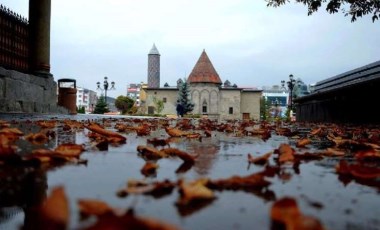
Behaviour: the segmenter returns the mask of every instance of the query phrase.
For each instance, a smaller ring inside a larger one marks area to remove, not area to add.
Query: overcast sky
[[[288,79],[289,73],[301,79],[308,85],[364,65],[380,60],[380,21],[373,23],[370,17],[359,18],[355,23],[351,23],[350,18],[344,16],[342,12],[332,15],[325,12],[323,7],[312,16],[307,16],[307,8],[300,4],[291,3],[279,8],[267,8],[265,0],[112,0],[52,0],[51,39],[51,72],[56,80],[63,78],[75,78],[78,85],[95,91],[97,81],[102,81],[105,75],[111,81],[115,81],[117,90],[108,92],[108,96],[126,95],[127,84],[147,82],[147,55],[154,42],[161,55],[161,87],[166,83],[174,86],[177,79],[188,77],[204,48],[222,81],[229,80],[232,84],[236,83],[240,87],[256,87],[271,86]],[[27,17],[29,0],[0,0],[0,3]]]

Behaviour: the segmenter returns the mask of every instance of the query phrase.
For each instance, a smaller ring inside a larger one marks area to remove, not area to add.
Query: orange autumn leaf
[[[354,177],[354,178],[367,180],[368,179],[370,180],[380,178],[380,168],[376,167],[371,167],[359,164],[348,164],[346,160],[341,160],[336,166],[336,171],[338,174],[345,175],[350,175]]]
[[[380,178],[380,168],[374,167],[370,167],[358,164],[354,164],[349,166],[351,175],[355,177],[355,178],[366,179],[375,179]]]
[[[0,134],[13,134],[17,136],[22,136],[24,135],[22,131],[17,128],[9,128],[8,127],[0,129]]]
[[[180,130],[175,128],[171,128],[165,127],[165,130],[167,134],[171,137],[182,137],[187,135],[188,134]]]
[[[2,135],[2,138],[7,138],[9,142],[14,142],[18,140],[23,134],[24,133],[17,128],[4,128],[0,130],[0,135]]]
[[[163,180],[165,181],[159,182],[147,183],[146,181],[138,180],[129,180],[127,184],[127,187],[123,189],[118,192],[118,195],[123,196],[130,194],[138,194],[151,195],[154,197],[160,197],[171,193],[176,185],[176,183],[174,183],[168,180]]]
[[[279,157],[279,163],[284,163],[290,161],[294,161],[295,157],[294,156],[294,149],[289,146],[291,145],[285,144],[281,144],[278,149]]]
[[[48,141],[50,139],[43,133],[31,133],[27,135],[26,134],[25,139],[33,144],[39,145],[37,144],[42,144]]]
[[[50,219],[58,222],[67,224],[69,219],[69,208],[68,199],[62,186],[58,186],[58,187],[53,188],[49,198],[48,197],[44,204],[42,208],[42,210]]]
[[[368,149],[370,150],[360,151],[356,153],[355,154],[355,158],[360,161],[365,160],[380,160],[380,152],[373,149]]]
[[[257,173],[246,176],[233,176],[229,178],[222,179],[212,180],[209,181],[207,186],[213,189],[224,190],[222,189],[231,190],[249,190],[260,189],[268,186],[272,183],[264,179],[264,174],[260,173]]]
[[[198,133],[188,133],[190,134],[186,134],[186,138],[193,139],[194,139],[198,138],[202,135]]]
[[[125,140],[127,140],[123,137],[107,137],[107,141],[110,143],[117,144],[121,144],[125,143]]]
[[[339,149],[335,148],[327,148],[323,153],[323,155],[330,156],[344,156],[345,154],[345,152]]]
[[[141,173],[145,176],[153,175],[156,174],[156,171],[158,167],[158,164],[151,162],[146,162],[143,167],[142,167],[140,171],[141,171]]]
[[[179,183],[179,191],[181,195],[179,200],[178,200],[177,204],[184,205],[186,205],[194,201],[205,200],[214,199],[215,197],[213,191],[206,187],[207,182],[208,184],[208,179],[198,179],[198,180],[190,182],[184,182],[182,179]]]
[[[0,134],[0,160],[1,158],[5,158],[12,157],[16,152],[16,146],[12,145],[13,140],[9,140],[9,137],[5,134]]]
[[[102,127],[99,125],[95,123],[92,123],[86,126],[85,127],[91,131],[102,135],[108,137],[114,137],[123,140],[125,142],[127,138],[120,134],[112,131],[111,130],[107,130]]]
[[[0,120],[0,128],[10,127],[11,126],[9,122],[2,120]]]
[[[158,159],[162,158],[167,157],[167,153],[166,155],[163,151],[159,151],[158,149],[148,146],[144,146],[140,145],[138,147],[137,145],[137,150],[144,158],[149,159]]]
[[[304,139],[299,139],[301,140],[297,141],[296,146],[299,147],[304,147],[312,142],[311,141],[311,140],[307,138],[302,138]]]
[[[137,136],[145,136],[150,135],[151,130],[149,126],[150,125],[144,124],[140,126],[139,126],[136,128],[135,129]]]
[[[295,199],[290,197],[285,197],[279,200],[278,200],[273,204],[270,212],[271,218],[274,223],[279,223],[283,226],[282,228],[289,230],[324,230],[324,227],[321,222],[317,219],[313,217],[303,215],[300,210]]]
[[[78,201],[78,205],[80,213],[84,215],[89,215],[87,216],[93,215],[98,216],[103,215],[109,213],[113,213],[114,211],[108,204],[102,201],[97,200],[93,199],[79,199]]]
[[[154,146],[155,147],[160,146],[164,146],[168,145],[170,148],[170,139],[164,139],[154,138],[150,138],[152,139],[147,139],[147,144],[150,144]]]
[[[50,195],[46,199],[42,205],[26,210],[31,213],[27,223],[30,229],[39,229],[43,230],[58,229],[67,229],[69,222],[69,206],[68,199],[62,186],[58,186],[53,188]]]
[[[287,226],[288,225],[301,215],[301,213],[298,207],[296,200],[290,197],[285,197],[281,199],[276,201],[272,206],[270,215],[272,220],[280,222],[286,225]]]
[[[316,128],[310,131],[310,135],[315,136],[313,135],[318,135],[322,132],[322,128],[320,127],[318,128]]]
[[[62,144],[58,146],[54,149],[54,152],[62,155],[68,157],[73,157],[78,158],[83,151],[84,151],[84,147],[82,145],[74,144]]]
[[[248,162],[251,163],[256,164],[263,165],[267,163],[269,159],[272,154],[272,152],[268,152],[270,153],[267,153],[261,156],[255,157],[253,157],[249,152],[248,155]]]
[[[40,126],[42,128],[55,128],[56,126],[57,121],[55,120],[48,121],[42,120],[44,121],[37,121],[36,124]]]
[[[191,163],[193,164],[195,161],[195,157],[185,152],[175,148],[167,148],[160,151],[164,152],[167,155],[176,156],[183,160],[184,162]]]
[[[321,222],[316,217],[302,215],[295,219],[295,221],[289,227],[288,229],[297,230],[324,230],[325,228]]]

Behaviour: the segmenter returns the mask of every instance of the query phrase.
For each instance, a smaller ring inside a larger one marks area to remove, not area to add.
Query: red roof
[[[193,69],[188,78],[188,82],[191,83],[209,83],[222,84],[222,83],[219,76],[206,53],[204,49],[201,55]]]

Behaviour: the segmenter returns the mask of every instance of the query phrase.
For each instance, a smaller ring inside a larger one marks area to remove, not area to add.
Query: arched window
[[[207,113],[207,103],[205,99],[202,104],[202,113]]]

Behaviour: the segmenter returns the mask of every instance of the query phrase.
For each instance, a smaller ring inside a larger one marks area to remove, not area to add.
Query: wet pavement
[[[284,135],[276,129],[281,126],[269,125],[265,128],[271,136],[256,135],[238,132],[239,122],[230,121],[232,132],[228,128],[211,130],[211,137],[205,136],[203,129],[198,129],[199,119],[189,120],[193,127],[185,130],[202,134],[199,138],[179,137],[169,139],[170,147],[179,149],[195,157],[195,163],[187,168],[179,158],[166,158],[155,161],[158,165],[157,172],[147,177],[140,172],[146,161],[137,150],[137,145],[148,146],[147,140],[154,137],[165,139],[170,138],[164,127],[175,127],[178,121],[174,119],[125,117],[121,116],[80,115],[72,116],[2,114],[0,120],[9,121],[12,127],[18,127],[25,135],[39,132],[42,128],[35,122],[42,120],[58,120],[57,125],[53,128],[54,134],[46,143],[33,143],[22,138],[16,142],[18,155],[26,156],[36,149],[53,149],[62,143],[74,143],[83,145],[85,150],[80,157],[84,162],[44,166],[43,164],[19,165],[4,163],[0,164],[0,229],[19,229],[28,224],[28,209],[42,204],[54,187],[63,186],[69,201],[70,220],[67,229],[83,229],[95,223],[94,219],[81,220],[77,203],[79,199],[89,198],[103,201],[115,208],[123,210],[132,209],[136,215],[151,218],[174,225],[181,229],[275,229],[271,220],[271,208],[275,201],[285,197],[294,198],[303,214],[317,218],[326,229],[380,229],[380,221],[379,176],[365,181],[354,178],[345,178],[337,173],[336,165],[343,159],[353,163],[352,148],[347,148],[344,156],[330,156],[315,160],[302,160],[279,165],[274,153],[266,165],[248,164],[248,153],[255,157],[276,151],[281,144],[288,144],[298,153],[319,153],[335,144],[324,138],[315,138],[305,147],[297,147],[296,142],[303,136],[307,136],[316,126],[301,124],[284,124],[280,127],[294,133],[290,135]],[[174,181],[193,181],[200,178],[207,178],[214,180],[229,178],[235,175],[246,176],[264,171],[269,166],[276,166],[276,175],[264,177],[271,185],[258,189],[231,189],[213,190],[215,198],[185,206],[177,205],[181,195],[177,186],[172,192],[159,197],[143,194],[130,194],[121,197],[118,193],[130,180],[143,180],[148,183],[167,180]],[[145,122],[151,125],[151,133],[146,136],[138,136],[135,131],[119,132],[128,140],[123,144],[108,144],[108,150],[99,150],[94,141],[89,139],[89,129],[64,129],[63,120],[74,120],[82,122],[95,122],[103,125],[107,123],[107,129],[115,131],[115,124],[120,123],[135,127]],[[261,124],[252,124],[244,130],[252,131]],[[371,165],[378,169],[379,158],[375,158]],[[378,128],[370,128],[375,132]]]

